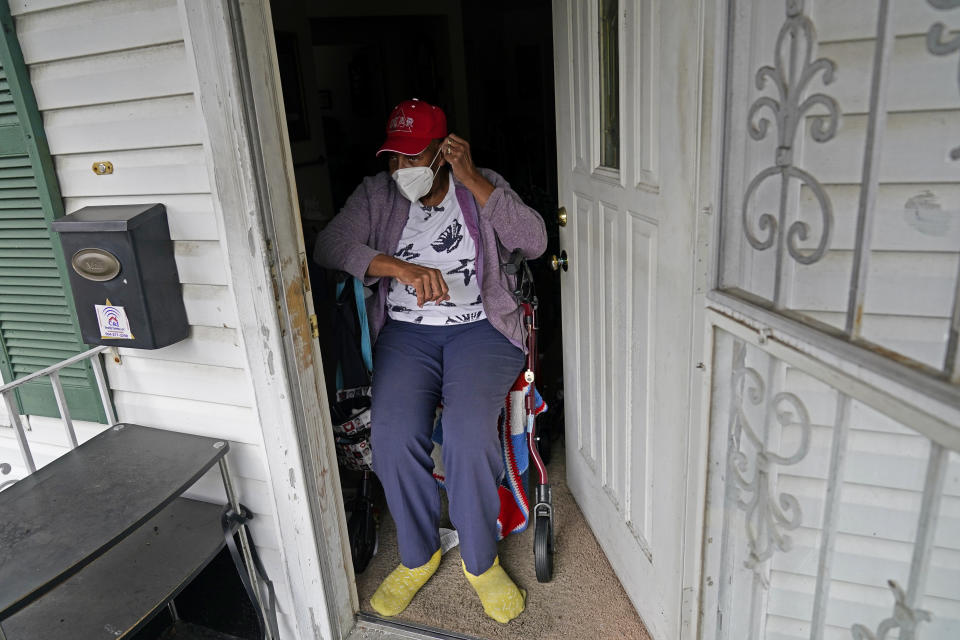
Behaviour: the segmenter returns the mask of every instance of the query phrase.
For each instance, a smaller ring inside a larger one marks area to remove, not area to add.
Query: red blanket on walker
[[[499,487],[500,509],[497,523],[499,539],[526,529],[529,518],[529,504],[524,485],[523,475],[529,467],[529,449],[527,443],[527,432],[532,425],[526,416],[525,398],[528,393],[534,393],[534,414],[538,415],[547,409],[546,403],[534,387],[526,382],[521,372],[506,398],[498,419],[498,428],[505,471]],[[440,451],[442,440],[442,412],[438,417],[433,437],[435,444],[432,456],[435,463],[434,476],[443,487],[445,478]]]

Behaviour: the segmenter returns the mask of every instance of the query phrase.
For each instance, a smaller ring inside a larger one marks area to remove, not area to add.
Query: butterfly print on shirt
[[[471,266],[475,259],[459,259],[460,265],[452,270],[446,272],[447,275],[462,274],[464,277],[464,284],[465,286],[469,285],[471,280],[476,273],[476,271]]]
[[[453,324],[471,322],[479,319],[482,312],[473,312],[461,314],[447,318],[445,324]]]
[[[478,294],[477,300],[469,304],[469,306],[474,306],[483,304],[482,303],[482,296]]]
[[[432,216],[434,212],[443,212],[445,209],[445,207],[439,205],[435,206],[427,206],[421,204],[421,209],[425,215],[422,221],[429,221]]]
[[[393,312],[399,313],[409,312],[413,310],[409,308],[402,305],[390,305],[389,309]]]
[[[399,249],[395,252],[394,257],[405,260],[412,260],[419,257],[421,254],[413,251],[413,244],[411,243]]]
[[[452,253],[459,245],[463,239],[462,225],[455,219],[440,235],[430,246],[438,253]]]

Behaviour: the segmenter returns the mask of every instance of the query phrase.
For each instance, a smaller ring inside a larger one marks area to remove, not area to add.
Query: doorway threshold
[[[482,640],[484,639],[421,625],[383,619],[360,611],[357,615],[357,623],[346,640]]]

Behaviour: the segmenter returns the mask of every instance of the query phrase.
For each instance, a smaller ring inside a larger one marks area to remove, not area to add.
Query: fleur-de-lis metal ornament
[[[743,199],[742,218],[744,233],[750,245],[759,252],[776,246],[776,279],[774,301],[778,302],[780,277],[785,249],[796,262],[811,265],[821,259],[826,251],[833,223],[832,203],[817,178],[794,164],[794,151],[798,131],[812,109],[819,107],[827,112],[810,117],[810,136],[817,143],[827,142],[835,136],[840,120],[839,106],[834,98],[823,93],[814,93],[805,97],[809,85],[820,74],[824,85],[830,85],[835,79],[836,64],[827,58],[813,58],[817,43],[815,28],[812,22],[803,12],[803,0],[787,0],[787,18],[778,35],[774,52],[774,66],[762,66],[755,75],[756,89],[763,90],[770,84],[776,89],[777,97],[761,96],[750,107],[747,118],[749,135],[758,142],[767,136],[772,121],[777,130],[777,146],[773,165],[761,170],[749,183]],[[792,179],[810,189],[818,203],[822,222],[820,237],[813,251],[800,250],[799,244],[811,236],[811,225],[801,220],[794,221],[786,230],[787,201]],[[752,199],[762,184],[775,176],[780,176],[779,207],[777,214],[763,212],[757,220],[755,232],[750,223]]]
[[[781,427],[796,426],[800,427],[800,440],[794,452],[785,456],[769,450],[764,440],[750,424],[742,400],[731,425],[729,463],[737,507],[745,512],[745,524],[749,553],[745,566],[753,571],[766,584],[762,566],[778,550],[786,552],[792,548],[792,539],[784,533],[800,526],[802,519],[802,510],[796,497],[788,493],[777,493],[773,471],[775,465],[782,467],[795,465],[808,454],[812,429],[805,404],[793,393],[781,392],[768,399],[764,380],[754,368],[740,367],[734,373],[733,386],[743,385],[746,398],[753,406],[763,406],[765,401],[770,403],[771,412]],[[741,448],[745,437],[755,452],[752,462]]]
[[[894,594],[895,600],[893,616],[882,621],[878,627],[875,633],[863,625],[857,624],[850,628],[854,640],[887,640],[889,633],[896,628],[900,630],[898,637],[902,640],[911,639],[916,636],[916,631],[921,622],[931,622],[932,616],[930,612],[922,609],[913,609],[906,602],[906,595],[902,588],[893,580],[889,580],[888,585]]]
[[[949,39],[943,39],[948,29],[943,23],[937,22],[930,27],[926,37],[927,48],[931,54],[939,56],[946,56],[960,50],[960,33]],[[960,7],[960,0],[927,0],[929,5],[939,10],[948,10]],[[960,159],[960,145],[951,149],[950,154],[951,159],[956,160]],[[960,63],[958,63],[958,85],[960,85]]]

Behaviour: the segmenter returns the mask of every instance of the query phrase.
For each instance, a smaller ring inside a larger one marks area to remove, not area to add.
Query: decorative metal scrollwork
[[[927,48],[931,54],[939,56],[946,56],[960,50],[960,33],[945,41],[944,37],[948,29],[943,23],[937,22],[931,26],[926,37]],[[932,7],[942,10],[948,10],[960,7],[960,0],[927,0]],[[950,154],[951,159],[956,160],[960,159],[960,145],[951,149]],[[960,64],[958,64],[958,86],[960,86]]]
[[[921,609],[913,609],[906,602],[906,595],[902,588],[894,581],[890,580],[888,584],[894,594],[895,600],[893,616],[882,621],[878,627],[875,633],[863,625],[857,623],[850,628],[854,640],[886,640],[889,633],[895,629],[900,629],[899,638],[916,638],[916,630],[920,623],[931,621],[932,617],[931,612]]]
[[[742,398],[731,424],[728,464],[738,507],[746,513],[745,521],[750,557],[744,564],[766,583],[762,569],[764,564],[778,550],[787,552],[792,548],[792,539],[784,532],[796,529],[802,522],[802,510],[796,497],[788,493],[778,493],[771,472],[774,465],[783,467],[797,464],[807,455],[810,446],[811,428],[808,411],[802,401],[793,393],[779,392],[769,399],[769,409],[782,428],[796,424],[800,429],[800,442],[792,454],[785,456],[769,450],[764,440],[750,425]],[[742,384],[745,391],[745,400],[756,406],[762,406],[767,399],[766,386],[760,375],[755,369],[746,366],[735,369],[733,380],[734,390]],[[756,451],[752,463],[746,453],[741,450],[744,436]]]
[[[6,475],[10,474],[12,470],[12,466],[8,463],[0,463],[0,475]],[[18,480],[14,478],[0,482],[0,491],[13,484],[17,482]]]
[[[808,172],[794,165],[793,151],[798,129],[811,109],[821,106],[827,114],[811,116],[810,136],[820,144],[833,138],[839,125],[840,113],[838,104],[834,98],[822,93],[815,93],[804,98],[805,89],[821,72],[823,84],[828,85],[834,81],[836,64],[827,58],[812,59],[817,42],[814,24],[803,12],[803,0],[787,0],[787,19],[779,32],[774,53],[774,66],[763,66],[756,72],[755,83],[758,90],[764,90],[769,82],[776,88],[779,99],[763,95],[753,103],[747,116],[749,136],[758,142],[766,137],[772,121],[761,113],[768,109],[777,129],[777,147],[774,165],[764,169],[751,180],[744,195],[742,214],[744,233],[751,246],[760,252],[778,244],[778,261],[783,243],[792,258],[801,264],[811,264],[820,260],[826,251],[833,223],[832,204],[822,185]],[[817,200],[822,220],[822,229],[816,248],[811,252],[803,252],[797,244],[811,236],[810,224],[797,220],[783,233],[787,212],[787,195],[792,178],[808,187]],[[777,175],[781,178],[778,216],[765,211],[758,217],[756,234],[750,224],[750,202],[760,186],[768,179]],[[788,49],[786,59],[783,50]]]

